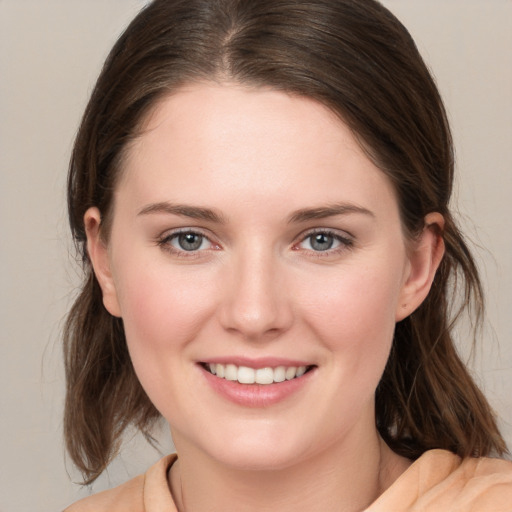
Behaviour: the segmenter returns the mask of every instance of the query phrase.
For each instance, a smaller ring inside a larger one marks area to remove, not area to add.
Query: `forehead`
[[[360,194],[367,202],[382,200],[382,194],[393,194],[392,187],[385,175],[368,159],[348,127],[331,111],[323,105],[311,99],[265,88],[253,88],[232,84],[220,84],[201,83],[187,86],[160,100],[145,120],[140,134],[127,152],[119,191],[128,188],[138,196],[152,195],[152,200],[171,200],[178,194],[188,201],[198,199],[198,188],[210,190],[208,199],[212,201],[224,199],[231,202],[237,197],[259,201],[286,197],[292,208],[295,200],[315,202],[338,202],[349,197],[356,203]]]

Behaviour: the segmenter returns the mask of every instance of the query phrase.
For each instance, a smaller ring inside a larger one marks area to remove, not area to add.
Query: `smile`
[[[270,367],[260,368],[256,369],[245,366],[238,366],[234,364],[221,364],[209,363],[202,365],[206,370],[220,379],[232,381],[237,381],[242,384],[253,384],[268,385],[296,379],[302,376],[313,367],[304,366],[279,366],[274,368]]]

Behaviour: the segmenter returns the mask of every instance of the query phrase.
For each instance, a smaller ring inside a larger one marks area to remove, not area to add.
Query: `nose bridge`
[[[287,329],[292,321],[292,308],[283,281],[279,258],[269,247],[253,247],[247,246],[235,257],[230,269],[230,285],[224,302],[222,319],[226,329],[237,331],[245,337],[253,339],[267,336],[271,334],[275,335]]]

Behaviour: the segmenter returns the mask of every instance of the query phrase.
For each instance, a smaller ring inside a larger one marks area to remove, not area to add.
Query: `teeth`
[[[238,368],[238,373],[237,378],[238,382],[242,383],[243,384],[254,384],[255,382],[255,370],[251,368],[241,366],[241,367]]]
[[[272,384],[274,381],[274,372],[272,368],[260,368],[262,369],[257,369],[255,372],[255,382],[259,384]]]
[[[285,373],[285,379],[288,380],[295,378],[297,370],[297,368],[295,367],[287,367]]]
[[[283,365],[274,369],[274,376],[273,378],[275,382],[282,382],[287,379],[286,378],[286,369]]]
[[[301,366],[297,368],[296,378],[297,377],[303,376],[306,371],[306,367],[305,366]]]
[[[243,384],[260,384],[265,385],[282,382],[286,380],[291,380],[300,377],[306,373],[307,367],[303,366],[295,367],[296,366],[288,367],[281,366],[274,368],[268,367],[256,369],[243,366],[237,366],[233,364],[207,364],[205,367],[214,375],[220,378],[224,378],[231,381],[237,381]]]
[[[236,366],[232,364],[228,364],[225,368],[225,372],[224,376],[226,380],[236,381],[238,379],[237,368]]]

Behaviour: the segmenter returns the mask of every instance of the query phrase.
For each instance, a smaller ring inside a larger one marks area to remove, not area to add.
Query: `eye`
[[[217,247],[210,241],[208,237],[201,233],[190,230],[186,230],[167,234],[157,243],[163,248],[174,253],[192,253],[215,248]]]
[[[334,251],[349,247],[353,244],[352,240],[345,236],[326,230],[318,231],[307,234],[298,245],[298,248],[316,252],[323,252]]]
[[[332,235],[325,233],[316,233],[308,236],[305,240],[312,249],[316,251],[325,251],[333,248],[333,247],[337,241]]]
[[[202,235],[197,233],[191,232],[185,233],[180,233],[173,236],[170,241],[171,245],[177,249],[188,251],[196,251],[201,249],[205,249],[208,245],[208,240]]]

